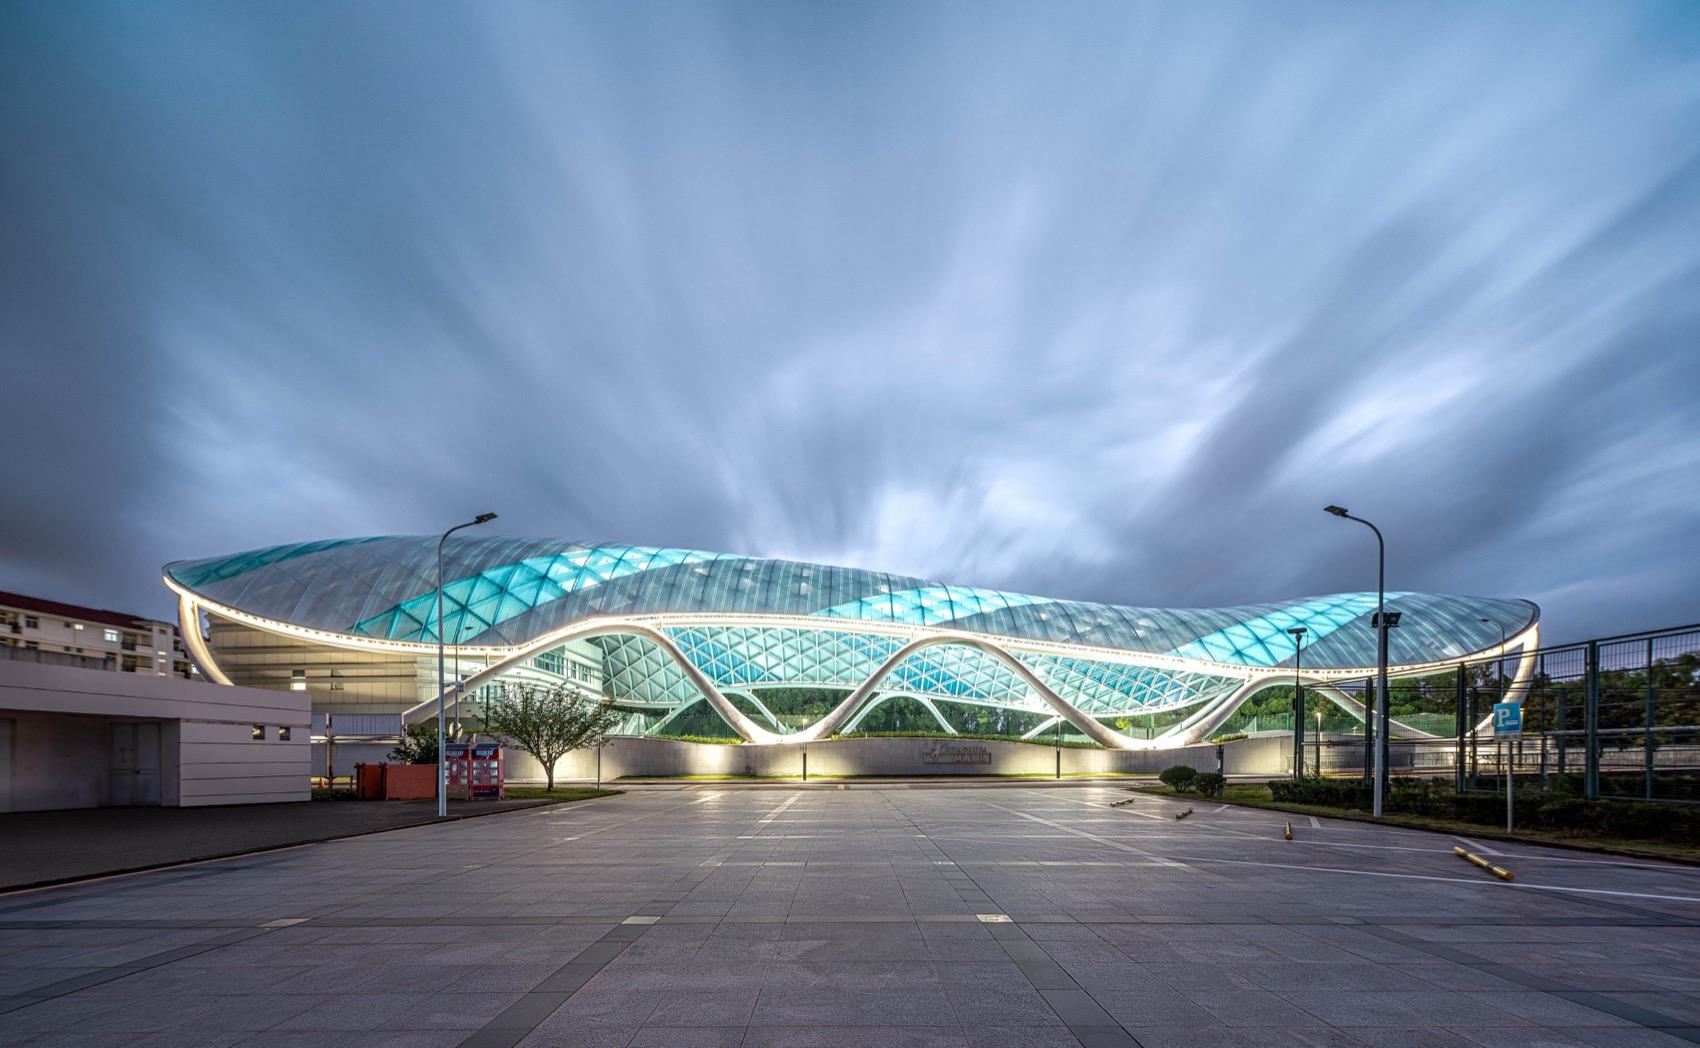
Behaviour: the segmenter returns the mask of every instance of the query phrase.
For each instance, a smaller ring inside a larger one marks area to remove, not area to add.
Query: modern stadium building
[[[1061,729],[1119,749],[1167,748],[1205,739],[1260,688],[1293,682],[1298,657],[1304,682],[1355,716],[1360,707],[1338,684],[1374,674],[1376,593],[1350,593],[1220,609],[1159,609],[1088,603],[960,586],[878,572],[690,550],[533,539],[455,537],[444,548],[441,620],[451,679],[465,681],[457,717],[472,721],[489,689],[516,679],[565,684],[611,700],[627,713],[620,733],[659,736],[715,736],[755,743],[799,742],[900,726],[938,732],[1033,736]],[[437,699],[437,536],[321,540],[167,565],[164,580],[179,598],[184,639],[204,675],[213,682],[310,692],[314,712],[402,714],[411,721],[434,713]],[[1397,592],[1385,597],[1403,621],[1390,634],[1389,661],[1396,675],[1433,672],[1467,659],[1533,648],[1539,609],[1528,601]],[[1289,629],[1304,627],[1302,658]]]

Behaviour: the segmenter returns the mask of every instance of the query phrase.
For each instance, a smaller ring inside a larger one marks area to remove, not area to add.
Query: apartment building
[[[159,677],[201,679],[183,644],[176,625],[109,610],[85,607],[0,591],[0,659],[31,662]]]

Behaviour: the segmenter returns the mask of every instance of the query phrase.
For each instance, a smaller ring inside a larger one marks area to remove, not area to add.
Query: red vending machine
[[[470,798],[470,767],[469,752],[472,747],[465,743],[449,743],[443,747],[444,772],[446,785],[446,796],[453,798]]]
[[[472,745],[466,763],[468,767],[469,799],[487,799],[498,800],[504,798],[504,770],[502,746],[495,742],[480,742]]]

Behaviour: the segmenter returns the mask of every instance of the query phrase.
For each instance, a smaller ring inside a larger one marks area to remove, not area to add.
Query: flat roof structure
[[[1199,740],[1258,689],[1293,681],[1298,642],[1287,630],[1303,626],[1302,678],[1348,709],[1352,701],[1328,685],[1374,673],[1376,593],[1356,592],[1225,608],[1162,609],[1082,602],[977,588],[864,570],[692,550],[541,539],[454,536],[445,544],[441,631],[474,709],[482,687],[517,678],[565,683],[616,702],[629,713],[623,732],[678,734],[685,725],[715,724],[747,743],[807,741],[877,725],[882,707],[922,711],[945,733],[984,730],[1033,735],[1063,725],[1111,748],[1165,747]],[[421,713],[436,703],[437,536],[328,539],[167,565],[163,581],[178,595],[185,638],[208,679],[312,692],[315,710]],[[1387,607],[1403,616],[1389,643],[1395,673],[1420,672],[1503,651],[1529,649],[1535,639],[1540,609],[1525,600],[1400,592],[1387,593]]]

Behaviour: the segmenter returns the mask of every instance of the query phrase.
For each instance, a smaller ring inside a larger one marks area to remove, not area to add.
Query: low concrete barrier
[[[1055,775],[1059,753],[1052,745],[957,738],[871,738],[828,740],[804,744],[724,745],[635,737],[616,737],[601,751],[601,778],[606,781],[627,777],[674,777],[700,775],[795,777],[802,775],[805,750],[809,777],[898,776]],[[1218,767],[1215,744],[1170,749],[1133,751],[1065,747],[1060,750],[1062,774],[1154,774],[1177,763],[1213,773]],[[1226,774],[1281,774],[1291,748],[1289,737],[1241,739],[1222,745]],[[594,779],[597,775],[597,752],[579,749],[557,763],[556,781]],[[509,749],[506,756],[509,781],[542,781],[544,769],[528,755]]]

